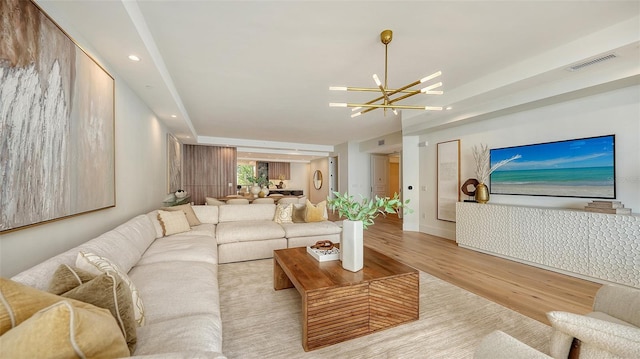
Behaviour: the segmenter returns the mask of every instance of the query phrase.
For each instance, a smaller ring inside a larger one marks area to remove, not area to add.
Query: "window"
[[[254,184],[247,179],[254,176],[255,166],[250,164],[238,164],[237,167],[237,184],[240,185],[244,186],[249,185]]]

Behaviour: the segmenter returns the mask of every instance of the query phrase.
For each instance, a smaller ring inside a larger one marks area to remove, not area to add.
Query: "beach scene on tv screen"
[[[614,135],[604,136],[496,149],[490,149],[490,161],[492,166],[499,162],[510,158],[516,155],[521,155],[519,159],[509,162],[492,173],[490,179],[490,193],[497,194],[530,195],[568,197],[601,198],[615,199],[615,157],[614,153],[615,139]]]

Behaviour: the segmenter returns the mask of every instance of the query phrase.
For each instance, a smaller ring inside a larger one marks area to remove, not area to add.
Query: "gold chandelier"
[[[381,96],[363,104],[351,103],[330,103],[330,107],[351,107],[353,112],[352,118],[379,108],[384,109],[386,116],[386,110],[390,109],[398,116],[397,109],[428,110],[442,110],[442,107],[428,106],[399,105],[395,103],[420,93],[431,95],[440,95],[444,92],[439,90],[433,90],[442,86],[442,82],[435,83],[419,90],[409,90],[413,87],[438,77],[442,74],[440,71],[437,72],[397,89],[390,89],[387,85],[387,61],[388,45],[392,40],[392,31],[387,29],[381,32],[380,37],[381,41],[385,46],[385,64],[384,87],[376,73],[372,75],[377,87],[375,88],[347,87],[330,87],[329,90],[338,91],[380,92]],[[399,95],[396,97],[392,96]]]

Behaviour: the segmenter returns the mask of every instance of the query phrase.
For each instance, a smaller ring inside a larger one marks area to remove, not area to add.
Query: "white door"
[[[329,185],[329,198],[335,198],[334,192],[339,192],[338,185],[338,157],[329,157],[329,177],[328,181]]]
[[[380,197],[388,197],[389,162],[388,156],[384,155],[371,155],[371,193],[372,199],[374,195]]]

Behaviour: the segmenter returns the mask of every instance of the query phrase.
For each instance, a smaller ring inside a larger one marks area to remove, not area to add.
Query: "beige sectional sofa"
[[[131,282],[139,296],[145,323],[135,331],[137,338],[133,356],[147,358],[224,358],[222,351],[222,333],[217,272],[219,263],[271,257],[274,249],[314,243],[317,238],[339,240],[340,227],[331,222],[281,224],[274,222],[275,204],[253,204],[255,205],[199,206],[190,207],[201,224],[192,226],[183,232],[164,236],[165,226],[158,219],[158,210],[137,216],[114,229],[78,246],[47,260],[15,276],[10,280],[45,292],[60,265],[76,266],[80,252],[88,252],[110,260]],[[0,314],[1,327],[18,328],[22,321],[7,322],[18,304],[11,303],[7,306],[5,298],[12,295],[4,285],[1,289]]]
[[[266,258],[272,258],[273,250],[311,245],[320,239],[327,239],[338,243],[340,239],[341,228],[333,222],[329,221],[302,223],[275,223],[274,219],[276,208],[276,204],[251,204],[249,205],[238,205],[204,206],[218,208],[219,214],[216,231],[216,238],[218,243],[219,263],[225,263]],[[194,211],[201,211],[203,206],[194,206]]]

